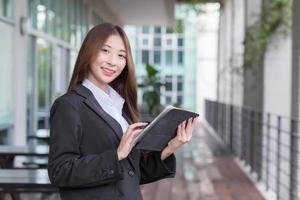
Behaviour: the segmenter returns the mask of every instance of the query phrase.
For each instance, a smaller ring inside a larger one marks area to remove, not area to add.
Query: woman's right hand
[[[147,124],[148,123],[140,122],[136,122],[138,123],[131,124],[123,135],[121,139],[120,143],[117,150],[118,160],[121,160],[126,158],[131,151],[133,147],[133,144],[134,140],[144,128]]]

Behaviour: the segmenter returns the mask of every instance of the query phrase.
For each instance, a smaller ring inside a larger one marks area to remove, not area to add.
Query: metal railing
[[[276,195],[277,200],[299,200],[300,198],[299,168],[300,161],[299,140],[299,120],[281,116],[275,114],[267,113],[245,107],[240,107],[212,101],[206,100],[205,104],[206,112],[206,120],[215,131],[227,147],[238,157],[246,163],[250,168],[252,173],[256,175],[258,181],[264,184],[267,190],[273,191]]]

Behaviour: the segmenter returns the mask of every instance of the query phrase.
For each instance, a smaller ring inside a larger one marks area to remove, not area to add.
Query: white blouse
[[[85,79],[82,83],[82,85],[89,89],[93,94],[97,101],[103,109],[106,112],[116,120],[120,125],[122,128],[124,134],[128,128],[129,125],[125,118],[122,115],[122,111],[125,100],[110,86],[108,88],[108,93],[107,93],[98,87],[88,79]]]

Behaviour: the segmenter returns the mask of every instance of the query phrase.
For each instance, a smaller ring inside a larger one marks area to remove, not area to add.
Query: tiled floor
[[[210,134],[206,132],[204,128],[200,125],[194,133],[192,141],[185,145],[180,151],[176,153],[177,161],[177,173],[175,179],[165,179],[158,182],[142,186],[142,192],[145,200],[263,200],[263,198],[241,170],[236,164],[230,154],[218,144]],[[21,194],[21,200],[36,200],[40,199],[49,200],[59,200],[59,196],[57,194],[41,196],[40,194]],[[5,200],[10,200],[9,196],[6,196]]]
[[[210,134],[206,132],[204,128],[201,125],[194,133],[193,140],[187,144],[176,154],[177,158],[177,173],[175,179],[167,179],[154,183],[142,186],[142,192],[145,200],[228,200],[262,200],[264,199],[234,161],[230,154],[218,144]]]

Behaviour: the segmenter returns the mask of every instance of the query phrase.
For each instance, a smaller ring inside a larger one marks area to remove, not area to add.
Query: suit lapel
[[[105,112],[102,108],[98,103],[91,91],[89,90],[85,87],[80,84],[78,84],[74,89],[75,92],[80,95],[84,97],[85,97],[84,103],[93,111],[100,117],[104,120],[105,120],[108,125],[112,128],[117,138],[117,140],[119,143],[123,134],[122,128],[120,125],[115,119]],[[127,120],[128,124],[132,124],[133,123],[124,110],[123,108],[122,112],[122,116]],[[135,165],[133,163],[133,159],[129,153],[128,157],[127,157],[129,162],[133,169],[135,169]]]
[[[103,110],[103,109],[99,104],[92,93],[86,88],[85,87],[81,85],[77,85],[74,90],[80,95],[85,97],[84,103],[94,112],[100,117],[112,128],[118,139],[118,142],[121,138],[123,133],[122,129],[120,125],[116,120]]]

